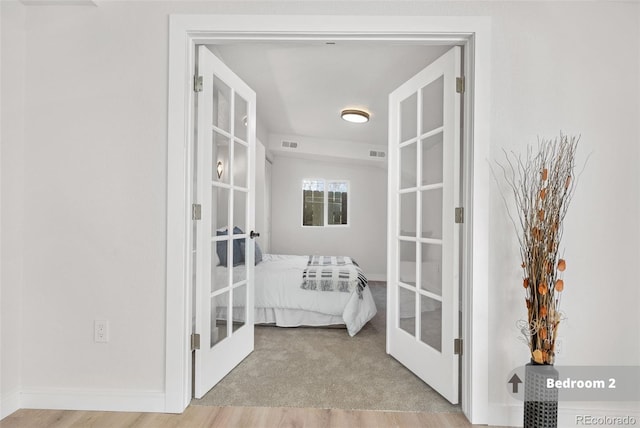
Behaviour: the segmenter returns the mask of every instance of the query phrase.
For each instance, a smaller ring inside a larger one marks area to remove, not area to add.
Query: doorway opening
[[[370,134],[360,137],[367,142],[377,138],[382,144],[373,148],[389,152],[389,178],[394,177],[389,184],[389,198],[394,197],[401,202],[389,202],[391,208],[397,203],[402,213],[383,209],[378,211],[381,225],[351,235],[359,225],[353,223],[349,230],[340,231],[341,242],[327,230],[322,239],[291,239],[296,243],[287,245],[279,240],[280,245],[274,254],[324,254],[354,256],[368,276],[371,257],[363,257],[372,250],[361,248],[357,252],[343,251],[351,239],[357,240],[358,233],[371,237],[377,228],[380,238],[378,259],[384,259],[387,252],[384,241],[385,213],[389,211],[389,245],[400,245],[388,259],[392,262],[399,258],[400,266],[387,276],[398,279],[405,286],[397,288],[393,279],[386,288],[389,302],[389,321],[398,317],[399,328],[383,330],[382,338],[386,337],[387,351],[454,404],[458,402],[459,357],[453,353],[453,342],[460,337],[457,299],[459,279],[457,257],[452,257],[459,245],[458,226],[454,224],[453,207],[459,205],[458,185],[462,181],[458,167],[461,140],[458,130],[462,128],[461,107],[452,101],[445,105],[448,100],[461,100],[455,87],[455,79],[462,75],[461,49],[447,45],[385,44],[381,42],[332,42],[279,42],[272,44],[220,44],[208,47],[207,56],[211,56],[210,51],[221,61],[220,72],[233,73],[256,92],[263,105],[257,112],[276,113],[276,117],[261,117],[271,133],[289,135],[297,131],[303,139],[330,141],[332,137],[342,141],[344,145],[357,146],[358,142],[347,142],[347,138],[335,130],[337,119],[323,121],[321,111],[329,111],[359,93],[358,102],[376,116],[382,130],[373,130],[374,121],[359,133],[371,128]],[[192,151],[198,159],[193,168],[202,181],[194,177],[194,188],[203,193],[193,201],[203,206],[203,221],[197,221],[196,229],[201,230],[209,216],[206,204],[210,172],[202,173],[207,167],[211,168],[211,150],[218,163],[235,167],[228,157],[229,145],[224,128],[240,129],[224,118],[247,114],[245,108],[239,113],[216,113],[213,126],[222,133],[213,132],[213,149],[200,139],[210,131],[197,124],[197,146]],[[298,182],[300,178],[291,173],[303,169],[306,174],[315,169],[315,174],[338,168],[328,160],[323,168],[312,167],[308,160],[292,167],[291,161],[279,161],[280,155],[297,158],[313,158],[314,162],[342,157],[335,148],[324,155],[303,150],[308,146],[304,140],[295,153],[280,148],[268,135],[269,148],[276,152],[276,173],[288,169],[290,174],[277,187],[295,196],[286,203],[273,204],[284,208],[271,217],[278,221],[290,214],[291,206],[299,205],[297,198],[299,192],[287,188],[287,182]],[[227,352],[214,358],[215,349],[199,351],[211,353],[211,357],[203,357],[219,363],[204,364],[195,359],[196,398],[202,397],[217,380],[208,382],[209,374],[218,373],[213,379],[222,379],[243,357]],[[235,382],[236,397],[250,395],[248,402],[232,401],[232,394],[226,392],[223,401],[212,401],[221,405],[257,403],[262,406],[285,406],[291,403],[281,401],[286,394],[276,388],[276,378],[261,390],[271,389],[279,396],[279,400],[260,398],[260,393],[252,394],[246,389],[258,387],[261,382],[248,376],[245,382]],[[228,191],[221,200],[218,192],[226,187],[213,186],[219,212],[214,208],[211,215],[221,221],[215,227],[245,229],[246,219],[244,214],[233,214],[234,222],[227,224],[229,208],[237,208],[226,199],[232,196]],[[424,411],[434,408],[426,403],[439,399],[419,394],[420,384],[414,386],[414,392],[410,392],[409,382],[404,382],[407,390],[397,395],[419,397],[423,404],[413,407],[390,402],[372,410],[391,410]],[[213,98],[216,110],[229,108],[236,97],[230,93],[235,90],[216,78],[212,79],[216,88]],[[209,320],[209,301],[205,298],[194,306],[196,325],[193,333],[208,338],[209,322],[200,327],[200,312]],[[333,388],[321,385],[329,376],[321,371],[315,374],[304,365],[299,371],[308,374],[307,387],[313,390],[327,390],[330,396]],[[331,401],[324,401],[319,397],[306,403],[307,407],[347,406],[354,392],[336,400],[334,391]],[[192,293],[198,296],[201,288],[208,288],[210,267],[197,268]],[[412,91],[400,90],[404,93],[398,105],[389,104],[388,94],[424,75],[429,70],[430,79],[411,83]],[[278,227],[274,239],[299,233],[302,238],[304,232],[292,225],[296,219],[289,219],[287,228]],[[203,113],[210,103],[201,104],[200,98],[210,94],[205,85],[204,92],[198,92],[198,121],[207,121],[212,112]],[[398,142],[390,142],[398,132],[391,132],[385,127],[392,126],[396,115],[405,115]],[[326,252],[318,251],[318,245],[330,235],[335,246]],[[260,301],[263,287],[274,287],[273,283],[264,285],[257,274],[256,302]],[[450,73],[432,69],[449,57],[456,59],[446,61]],[[350,166],[351,177],[338,176],[333,178],[349,178],[358,182],[357,170],[362,167]],[[209,249],[205,245],[192,253],[200,264],[204,261],[199,257]],[[365,196],[365,189],[355,189],[357,194],[351,199],[357,201]],[[307,100],[311,100],[317,114],[306,112]],[[363,384],[370,375],[364,372],[354,382]],[[294,115],[301,111],[305,117],[315,117],[311,123]],[[215,270],[223,270],[217,276],[229,277],[230,267]],[[212,284],[213,295],[227,286]],[[353,378],[357,372],[353,367],[343,378]],[[378,193],[382,195],[382,206],[387,205],[383,186]],[[331,98],[346,98],[336,102],[324,98],[333,91]],[[224,328],[229,325],[222,320],[211,319],[212,326],[221,321]],[[272,96],[284,106],[269,98],[272,88],[279,88]],[[198,69],[204,68],[204,59],[199,56]],[[220,396],[212,391],[203,402],[211,401],[211,396]],[[207,79],[207,75],[197,70],[198,78]],[[421,363],[417,363],[415,357],[421,350]],[[392,189],[402,188],[400,194],[392,194]],[[436,409],[442,410],[446,406],[434,403]],[[278,119],[288,117],[289,126]],[[401,144],[400,150],[392,150],[394,144]],[[311,241],[304,250],[300,244]],[[386,277],[388,273],[383,270],[378,275]],[[320,353],[310,349],[309,356]],[[335,348],[334,343],[327,343],[326,347]],[[384,353],[381,357],[385,362],[389,357]],[[257,158],[255,163],[263,163],[264,159]],[[300,98],[304,102],[290,105]],[[227,184],[217,176],[221,186]],[[377,305],[385,306],[386,298]],[[310,378],[318,378],[317,386]],[[228,373],[229,378],[241,375]],[[377,166],[384,168],[376,157]],[[223,307],[226,294],[222,294],[222,303]],[[301,391],[296,402],[305,394]],[[339,376],[333,383],[342,382]],[[358,64],[372,64],[364,68]],[[396,235],[402,237],[396,244]],[[272,333],[270,340],[277,341]],[[213,346],[228,345],[228,340],[222,344]],[[363,164],[367,159],[357,159]],[[354,209],[359,204],[349,204]],[[361,83],[368,79],[368,86]],[[446,323],[455,324],[445,328]],[[199,52],[206,48],[198,47]]]
[[[389,94],[426,67],[431,69],[446,54],[461,59],[461,49],[444,44],[314,41],[283,41],[267,43],[227,43],[208,46],[209,50],[257,93],[257,123],[268,129],[256,132],[275,157],[274,251],[259,241],[263,252],[284,255],[330,254],[354,257],[366,276],[386,280],[387,234],[387,163],[401,156],[400,167],[401,183],[399,232],[388,236],[392,245],[395,234],[403,235],[398,256],[401,264],[397,277],[406,285],[394,293],[392,289],[372,282],[369,287],[379,307],[371,329],[364,329],[352,343],[342,341],[335,331],[326,334],[308,330],[285,333],[256,327],[256,348],[243,364],[207,393],[195,394],[199,404],[280,406],[367,408],[371,410],[438,411],[459,411],[404,368],[405,364],[433,388],[444,393],[451,402],[458,403],[459,356],[453,354],[453,340],[460,338],[457,298],[455,308],[449,305],[460,290],[449,290],[460,283],[458,272],[440,275],[459,263],[444,250],[457,248],[459,244],[443,246],[443,233],[452,242],[460,226],[454,224],[453,205],[460,205],[453,189],[460,181],[459,163],[461,118],[445,108],[442,99],[461,99],[455,89],[455,77],[462,75],[462,64],[456,63],[450,73],[434,72],[430,82],[419,82],[416,93],[405,98],[400,107],[408,117],[403,126],[402,148],[395,155],[389,147]],[[311,231],[296,224],[300,196],[296,183],[323,174],[335,174],[326,178],[347,179],[352,183],[350,211],[359,213],[347,228]],[[366,126],[345,125],[338,117],[339,107],[351,101],[366,107],[373,117]],[[389,313],[390,319],[398,316],[401,325],[397,334],[410,340],[386,351],[405,363],[399,364],[384,351],[391,337],[387,337],[387,294],[398,302],[390,303],[389,308],[401,307]],[[273,287],[259,278],[264,263],[256,267],[255,306],[266,304],[263,287]],[[406,357],[427,348],[421,360],[429,362],[425,371]],[[261,222],[262,206],[256,205],[256,231],[267,229]],[[453,336],[442,333],[443,323],[455,321]],[[366,159],[364,155],[372,151],[389,156]],[[311,144],[318,141],[327,142],[324,153]],[[295,151],[278,143],[298,141]],[[397,390],[398,401],[386,393],[393,385]],[[263,178],[256,170],[256,197]],[[432,374],[450,371],[452,381]],[[303,346],[309,335],[319,347]],[[326,367],[313,364],[314,359],[325,361]],[[365,349],[363,336],[373,339]],[[220,207],[225,214],[228,206],[225,200]],[[281,376],[269,377],[269,372],[281,372]],[[256,166],[266,161],[257,155]],[[334,140],[341,141],[342,148],[331,144]],[[395,386],[392,378],[405,379]],[[441,127],[447,125],[444,142]],[[351,153],[358,151],[364,153],[359,158]],[[385,372],[385,379],[372,380]],[[421,279],[416,288],[416,270]],[[303,388],[295,379],[305,379]],[[351,379],[352,386],[345,385],[344,379]],[[442,224],[442,218],[450,217],[450,222]],[[445,110],[454,117],[442,117]],[[373,187],[361,186],[367,180]],[[366,239],[369,245],[356,244]],[[323,348],[332,350],[323,356]],[[194,296],[198,289],[194,281]]]

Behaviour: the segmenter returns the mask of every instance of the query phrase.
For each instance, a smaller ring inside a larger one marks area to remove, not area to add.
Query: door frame
[[[464,345],[462,360],[462,410],[473,424],[486,424],[488,420],[488,292],[489,170],[486,160],[489,156],[490,138],[490,70],[491,19],[487,17],[447,17],[383,16],[215,15],[171,15],[169,19],[169,64],[167,178],[167,219],[165,399],[165,412],[180,413],[190,404],[192,364],[190,342],[192,323],[192,309],[191,220],[194,93],[192,89],[196,44],[250,41],[285,41],[328,40],[398,42],[422,44],[460,45],[464,47],[465,86],[462,136],[463,140],[463,168],[462,197],[465,209],[465,221],[462,232],[462,334]]]

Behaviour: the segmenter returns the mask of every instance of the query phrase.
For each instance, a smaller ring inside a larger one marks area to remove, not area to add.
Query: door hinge
[[[199,204],[192,204],[192,220],[201,220],[201,205]]]
[[[454,354],[457,355],[462,355],[463,351],[463,342],[462,338],[458,338],[454,339]]]
[[[456,80],[456,92],[459,93],[464,93],[465,89],[465,78],[463,77],[457,77]]]
[[[203,77],[201,76],[196,76],[198,75],[194,76],[194,91],[197,92],[201,92],[203,89]]]
[[[191,350],[199,350],[200,348],[200,334],[196,334],[194,332],[191,336]]]
[[[456,207],[455,210],[455,223],[464,223],[464,208],[462,207]]]

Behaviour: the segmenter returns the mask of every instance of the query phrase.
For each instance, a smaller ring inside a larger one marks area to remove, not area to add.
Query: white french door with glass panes
[[[388,308],[387,317],[387,352],[403,364],[452,403],[458,403],[458,377],[459,357],[454,350],[454,341],[459,335],[459,225],[455,221],[455,209],[459,201],[460,169],[460,95],[456,90],[456,81],[461,69],[461,48],[456,46],[390,94],[389,143]]]
[[[200,220],[195,221],[195,272],[196,276],[195,329],[200,338],[199,348],[195,352],[194,396],[199,399],[227,374],[253,350],[254,344],[253,316],[254,244],[252,229],[255,223],[254,202],[255,198],[254,179],[256,95],[252,90],[204,46],[198,46],[197,75],[202,78],[201,90],[197,95],[196,199],[201,208]]]

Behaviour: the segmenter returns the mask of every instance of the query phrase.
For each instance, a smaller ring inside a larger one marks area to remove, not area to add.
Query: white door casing
[[[486,159],[489,155],[490,140],[491,56],[492,19],[486,16],[354,16],[270,15],[265,20],[265,15],[173,14],[169,17],[169,71],[167,165],[167,232],[165,380],[165,412],[180,413],[189,405],[192,395],[192,354],[189,343],[193,316],[191,285],[192,272],[191,205],[194,106],[193,71],[197,44],[226,43],[242,40],[307,40],[311,37],[326,40],[368,41],[376,40],[386,44],[403,40],[411,43],[442,44],[443,40],[464,46],[464,63],[466,82],[463,129],[465,170],[468,174],[463,185],[465,208],[463,271],[463,334],[465,338],[462,373],[463,412],[474,424],[486,424],[490,421],[487,389],[489,384],[488,367],[488,266],[489,194],[490,174]]]
[[[388,278],[387,352],[403,364],[452,403],[459,402],[458,382],[459,356],[454,351],[454,340],[459,337],[459,284],[460,225],[455,223],[455,208],[460,204],[460,95],[456,90],[456,79],[461,73],[461,48],[456,46],[391,93],[389,99]]]
[[[195,306],[196,332],[199,336],[199,348],[195,352],[195,366],[194,389],[196,398],[200,398],[227,374],[254,349],[253,309],[254,259],[254,240],[248,237],[255,224],[255,136],[256,94],[206,47],[197,46],[197,76],[202,77],[201,90],[197,95],[197,176],[197,200],[201,207],[200,219],[196,221],[196,302]]]

